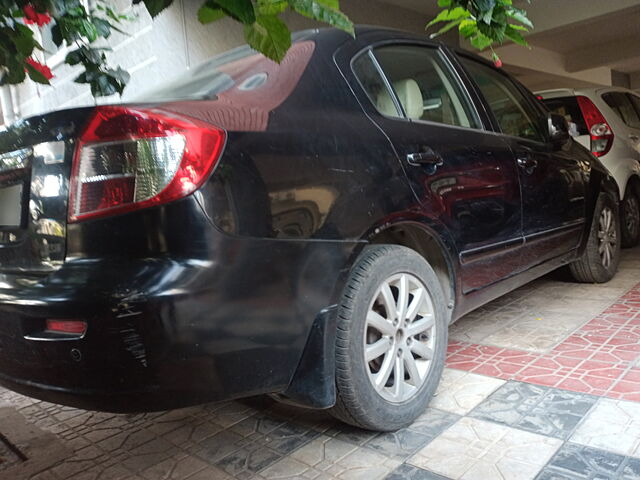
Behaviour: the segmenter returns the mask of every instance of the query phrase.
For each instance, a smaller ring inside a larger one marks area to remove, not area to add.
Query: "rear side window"
[[[353,63],[353,71],[370,100],[376,107],[381,114],[392,117],[403,118],[402,112],[398,107],[386,85],[382,76],[375,64],[369,52],[358,57]]]
[[[625,124],[633,128],[640,128],[640,119],[638,113],[631,102],[631,100],[624,92],[610,92],[602,95],[602,99],[608,104]]]
[[[631,102],[635,109],[638,114],[640,115],[640,97],[639,97],[636,95],[632,94],[628,94],[629,99],[630,97]]]
[[[462,57],[459,59],[478,86],[489,105],[503,133],[509,135],[542,142],[546,142],[547,138],[541,128],[540,113],[529,102],[525,96],[508,77],[479,62]]]
[[[544,99],[543,102],[545,105],[551,112],[564,116],[568,123],[570,128],[570,133],[574,136],[585,135],[589,134],[588,128],[583,116],[577,100],[575,96],[567,96],[558,98]]]
[[[354,65],[354,71],[359,78],[369,97],[379,111],[388,116],[397,116],[401,114],[406,118],[463,127],[480,128],[480,124],[469,100],[436,49],[414,45],[396,45],[377,48],[373,52],[375,59],[391,87],[393,94],[386,88],[384,80],[378,75],[379,81],[373,81],[371,67],[378,69],[371,63],[365,68],[356,61]],[[398,106],[403,110],[398,113]]]

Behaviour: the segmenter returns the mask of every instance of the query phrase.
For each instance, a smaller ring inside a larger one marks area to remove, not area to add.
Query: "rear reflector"
[[[188,196],[200,187],[211,173],[221,154],[225,140],[225,131],[203,122],[156,109],[103,106],[98,108],[79,140],[75,156],[71,180],[69,215],[70,222],[122,213],[168,202]]]
[[[87,325],[85,321],[67,320],[58,320],[48,319],[46,322],[46,330],[52,332],[66,334],[72,334],[81,335],[85,334],[87,329]]]
[[[590,134],[591,140],[591,150],[593,155],[600,157],[609,152],[613,143],[614,135],[604,116],[590,99],[584,96],[576,96],[581,111]]]

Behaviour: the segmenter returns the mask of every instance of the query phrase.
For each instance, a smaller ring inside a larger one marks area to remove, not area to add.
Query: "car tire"
[[[444,364],[447,342],[448,325],[443,292],[435,272],[422,256],[409,248],[393,245],[373,245],[365,248],[352,269],[338,308],[336,343],[336,378],[337,402],[330,412],[337,418],[347,423],[361,428],[378,431],[395,431],[412,423],[426,408],[440,380]],[[396,382],[395,376],[402,377],[402,382]]]
[[[594,213],[592,224],[586,248],[581,258],[569,265],[569,269],[575,281],[586,283],[604,283],[612,279],[617,270],[620,258],[621,240],[621,232],[618,206],[612,197],[604,193],[600,193]]]
[[[630,248],[636,246],[640,241],[640,199],[637,191],[632,185],[628,185],[624,198],[620,205],[620,214],[622,241],[622,248]]]

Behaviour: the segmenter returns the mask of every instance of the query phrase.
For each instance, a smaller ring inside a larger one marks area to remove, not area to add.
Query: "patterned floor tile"
[[[533,310],[527,309],[528,311],[522,315],[515,321],[505,326],[498,331],[484,339],[483,343],[514,349],[543,353],[549,351],[563,340],[572,332],[589,320],[591,316],[560,313],[547,310]]]
[[[556,480],[560,479],[573,480],[640,480],[640,460],[627,457],[609,452],[575,444],[567,443],[559,450],[540,474],[536,480]]]
[[[460,419],[459,415],[429,407],[425,411],[422,415],[421,415],[407,428],[424,434],[434,438]]]
[[[448,478],[407,464],[403,464],[391,473],[385,480],[448,480]]]
[[[529,480],[535,477],[562,444],[559,440],[472,418],[465,417],[447,430],[409,460],[410,464],[456,480],[481,480],[492,479],[515,480]]]
[[[536,433],[566,440],[573,432],[581,420],[597,401],[597,397],[517,382],[508,382],[470,413],[472,417],[500,423]]]
[[[300,479],[304,478],[328,480],[344,480],[359,479],[368,480],[383,479],[398,467],[401,462],[381,453],[324,435],[270,466],[260,473],[259,478],[268,480],[283,479]]]
[[[484,400],[488,396],[505,383],[504,381],[498,379],[457,370],[449,369],[445,369],[441,380],[435,395],[430,404],[431,407],[450,412],[462,415],[466,414]]]
[[[570,439],[572,442],[629,456],[640,457],[640,403],[602,398],[585,418],[579,427]]]

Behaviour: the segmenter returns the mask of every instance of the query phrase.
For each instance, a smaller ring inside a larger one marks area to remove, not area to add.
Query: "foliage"
[[[427,28],[437,24],[445,23],[432,37],[440,35],[456,27],[462,36],[468,40],[476,48],[480,50],[491,48],[493,60],[499,67],[502,63],[493,49],[495,43],[501,44],[508,40],[523,46],[529,46],[523,34],[533,28],[533,24],[528,18],[525,11],[514,6],[512,0],[438,0],[438,6],[444,8],[434,19],[427,24]]]
[[[130,75],[120,67],[113,68],[108,65],[106,41],[114,31],[125,33],[124,24],[133,18],[115,11],[109,4],[109,0],[98,0],[90,11],[80,0],[0,0],[0,85],[20,84],[28,77],[35,82],[47,84],[53,76],[51,70],[37,59],[44,51],[38,40],[37,29],[50,28],[52,40],[58,48],[65,46],[70,48],[64,60],[67,65],[82,67],[75,81],[88,84],[94,97],[122,94]],[[204,25],[228,17],[243,25],[245,39],[252,47],[275,61],[282,61],[291,44],[291,33],[280,17],[288,9],[301,15],[337,27],[353,35],[353,25],[346,15],[340,11],[339,0],[205,0],[198,11],[198,18]],[[172,5],[175,0],[131,0],[133,4],[142,4],[153,18]]]

